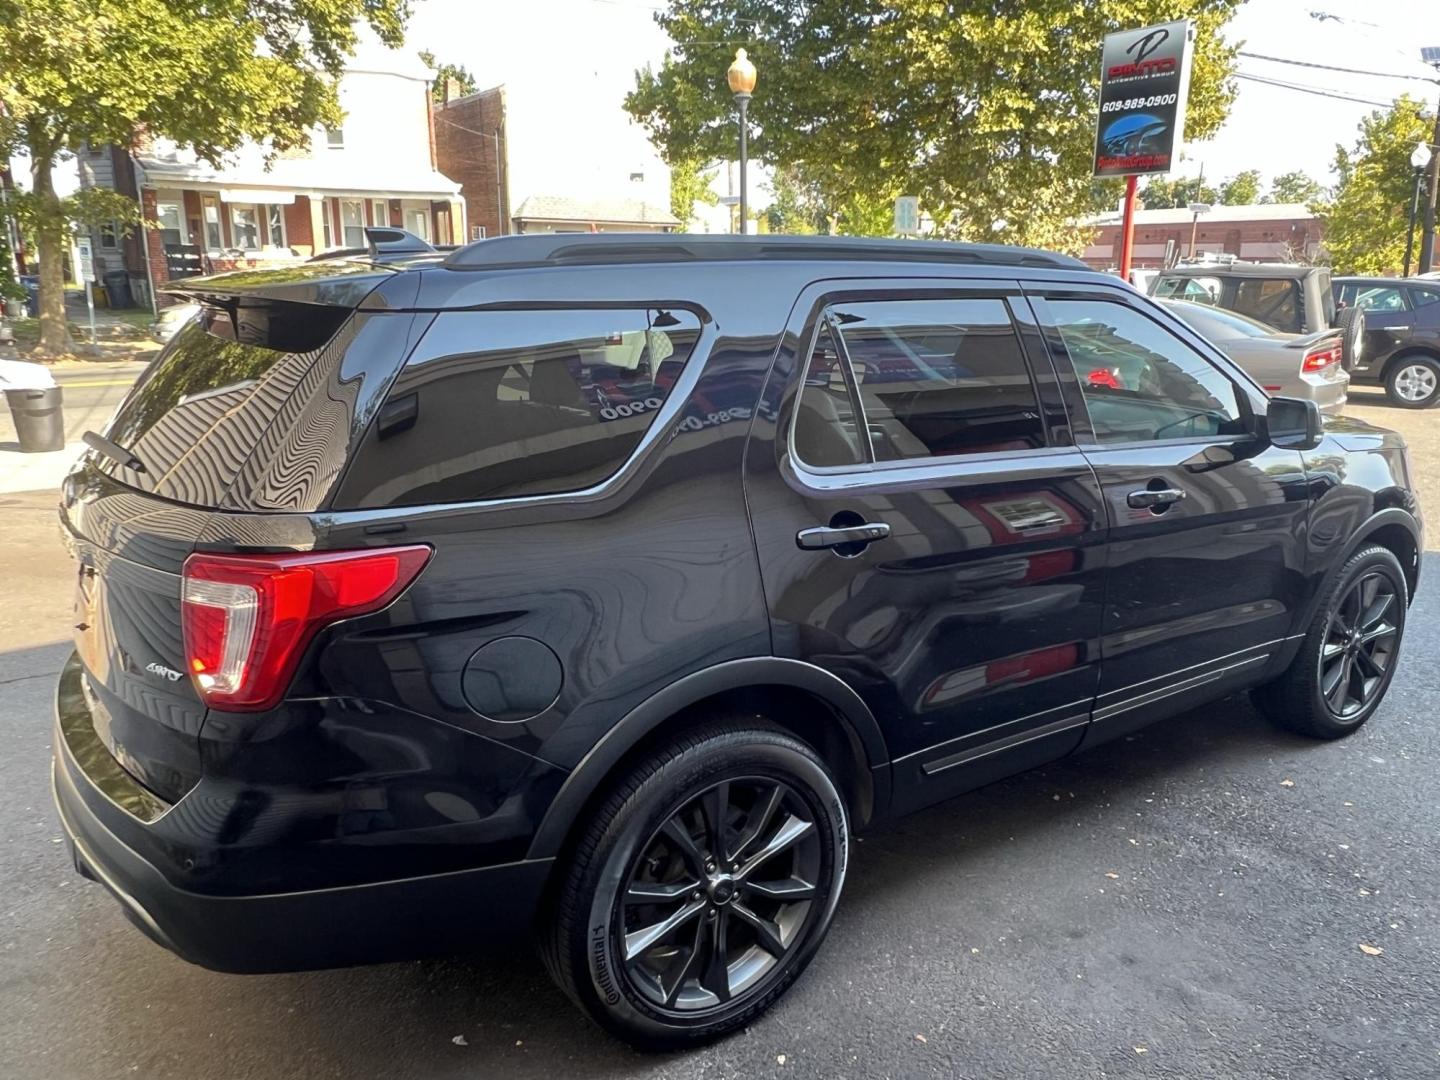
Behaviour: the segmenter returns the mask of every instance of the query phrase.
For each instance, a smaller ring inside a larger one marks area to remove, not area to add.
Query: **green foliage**
[[[1218,34],[1241,0],[1000,0],[982,5],[946,5],[927,0],[898,0],[879,7],[857,6],[844,0],[671,0],[656,19],[677,44],[659,69],[641,71],[625,105],[669,159],[724,159],[732,150],[735,108],[724,79],[737,45],[746,47],[760,74],[750,113],[753,124],[752,154],[773,166],[791,168],[848,222],[840,227],[889,231],[894,196],[913,193],[944,235],[1075,248],[1085,236],[1069,222],[1118,199],[1119,184],[1092,182],[1092,161],[1102,37],[1109,31],[1187,16],[1196,20],[1198,35],[1186,135],[1205,139],[1219,127],[1235,94],[1230,77],[1235,51]]]
[[[458,85],[459,97],[475,93],[478,89],[478,84],[474,76],[462,65],[450,63],[438,63],[433,52],[423,49],[419,54],[421,61],[434,72],[431,92],[433,101],[438,104],[443,103],[445,99],[445,85],[448,80],[454,80]]]
[[[334,84],[356,42],[356,23],[364,18],[389,45],[401,44],[407,0],[0,0],[0,95],[7,107],[0,119],[0,146],[23,145],[36,157],[50,161],[58,151],[77,149],[80,144],[126,143],[142,128],[192,146],[210,162],[249,139],[263,139],[277,151],[305,144],[315,123],[338,124],[341,119]]]
[[[694,223],[694,206],[696,202],[711,206],[718,204],[718,197],[713,191],[711,185],[716,170],[697,160],[689,159],[670,163],[670,211],[682,224],[682,229],[687,229]]]
[[[8,230],[0,218],[0,302],[7,300],[24,300],[27,293],[17,280],[9,242]]]
[[[66,197],[44,200],[33,192],[19,191],[11,193],[11,208],[24,235],[34,236],[48,223],[73,224],[88,228],[108,222],[116,222],[122,235],[128,236],[138,227],[144,225],[139,204],[134,198],[110,189],[88,188],[81,189]]]
[[[1200,178],[1179,178],[1169,179],[1155,177],[1150,179],[1139,195],[1145,209],[1185,208],[1193,201],[1212,203],[1220,202],[1220,193],[1213,187],[1204,184]]]
[[[1275,177],[1269,192],[1262,201],[1280,203],[1310,203],[1322,197],[1325,193],[1322,185],[1302,171],[1292,171]]]
[[[1250,205],[1259,201],[1262,181],[1260,171],[1251,169],[1244,171],[1222,183],[1219,192],[1219,201],[1226,206]]]
[[[128,144],[143,130],[190,146],[212,164],[247,140],[261,141],[275,153],[306,144],[315,124],[337,125],[341,120],[335,84],[357,41],[357,26],[367,22],[387,45],[401,44],[409,0],[0,0],[0,155],[23,149],[31,159],[33,214],[40,260],[42,352],[62,353],[67,347],[60,277],[66,207],[54,193],[51,171],[63,155],[84,145]]]
[[[1416,143],[1429,141],[1435,118],[1423,102],[1404,94],[1388,110],[1371,112],[1360,124],[1360,136],[1351,151],[1337,145],[1334,167],[1337,178],[1331,199],[1316,202],[1313,207],[1324,224],[1324,244],[1335,270],[1343,274],[1381,275],[1401,272],[1415,172],[1408,159]]]

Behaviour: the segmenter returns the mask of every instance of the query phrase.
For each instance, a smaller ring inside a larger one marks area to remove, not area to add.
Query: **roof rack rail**
[[[454,251],[441,264],[447,268],[461,270],[491,270],[549,266],[678,261],[721,261],[767,259],[838,259],[937,262],[1044,267],[1064,269],[1088,269],[1083,262],[1068,256],[1027,248],[926,240],[906,240],[810,236],[712,236],[700,234],[634,234],[538,234],[503,236],[476,241]]]

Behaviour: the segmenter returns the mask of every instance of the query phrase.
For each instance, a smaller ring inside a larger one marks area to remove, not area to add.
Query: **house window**
[[[471,240],[478,240],[485,239],[487,235],[486,226],[475,225],[471,225]]]
[[[430,236],[428,212],[424,210],[418,210],[412,209],[405,212],[406,229],[421,239],[429,241]]]
[[[373,224],[380,226],[389,226],[390,222],[388,206],[386,200],[373,200],[372,205],[372,212]]]
[[[167,246],[183,245],[185,241],[182,208],[180,202],[158,202],[157,207],[157,217],[162,243]]]
[[[223,245],[221,223],[218,202],[213,196],[206,196],[203,201],[203,219],[206,247],[210,250],[220,250]]]
[[[348,247],[364,247],[366,242],[364,231],[364,213],[362,200],[341,199],[340,204],[343,246]]]
[[[344,134],[343,127],[331,128],[325,128],[327,147],[331,149],[340,149],[344,148]]]
[[[268,246],[276,248],[282,248],[286,247],[284,230],[283,209],[280,205],[270,205],[266,207],[267,235]]]
[[[328,249],[334,246],[330,203],[330,199],[322,199],[320,205],[323,230],[323,240],[324,248]]]
[[[248,251],[258,250],[261,246],[258,208],[254,205],[235,204],[231,206],[231,229],[233,246]]]
[[[118,241],[119,233],[118,223],[114,220],[101,222],[98,228],[99,248],[106,250],[116,250],[119,245]]]

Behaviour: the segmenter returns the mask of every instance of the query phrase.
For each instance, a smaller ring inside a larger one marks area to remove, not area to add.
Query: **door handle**
[[[1127,497],[1127,504],[1132,508],[1141,509],[1148,508],[1152,509],[1166,507],[1187,497],[1187,493],[1184,489],[1172,488],[1162,488],[1158,489],[1144,489],[1132,492]]]
[[[863,544],[884,539],[891,535],[891,527],[885,522],[870,522],[849,526],[821,526],[804,529],[796,533],[797,546],[806,550],[819,550],[838,547],[848,544]]]

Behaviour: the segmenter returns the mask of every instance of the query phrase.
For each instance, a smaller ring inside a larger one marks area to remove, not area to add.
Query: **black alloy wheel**
[[[595,1022],[641,1049],[665,1049],[698,1045],[746,1026],[777,1001],[799,976],[824,941],[843,887],[849,847],[848,809],[828,766],[810,746],[752,714],[718,721],[659,745],[624,771],[592,810],[559,867],[542,928],[541,955],[556,982]]]
[[[685,1012],[712,1009],[749,990],[774,969],[807,928],[821,865],[820,840],[809,809],[788,784],[762,777],[741,777],[716,783],[681,806],[652,835],[633,864],[621,899],[624,971],[632,986],[657,1008]]]
[[[1367,572],[1350,583],[1330,614],[1317,672],[1321,696],[1332,713],[1343,721],[1357,716],[1373,703],[1395,658],[1399,639],[1399,628],[1392,615],[1403,603],[1388,577],[1378,569]]]

